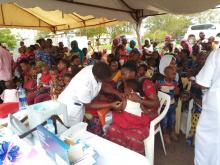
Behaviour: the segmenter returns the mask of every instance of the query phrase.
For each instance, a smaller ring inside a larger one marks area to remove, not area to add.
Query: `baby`
[[[131,114],[141,117],[142,110],[141,108],[141,104],[137,102],[132,101],[129,99],[129,95],[133,93],[135,93],[139,96],[140,96],[139,94],[140,90],[140,86],[137,80],[133,79],[129,79],[131,80],[127,80],[125,86],[125,91],[128,96],[128,98],[124,100],[123,101],[123,107],[124,111],[125,111]]]
[[[19,99],[18,92],[14,83],[12,80],[8,80],[10,81],[6,81],[5,84],[6,88],[1,95],[1,99],[3,100],[3,103],[15,102],[19,102]]]

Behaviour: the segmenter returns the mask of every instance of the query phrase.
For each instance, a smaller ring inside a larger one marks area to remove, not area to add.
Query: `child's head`
[[[110,65],[111,70],[114,74],[116,72],[120,69],[120,65],[119,61],[112,59],[114,60],[110,61],[109,65]]]
[[[6,88],[9,89],[15,89],[16,87],[16,86],[13,80],[8,80],[10,81],[6,81],[5,84]]]
[[[63,81],[65,86],[67,86],[71,80],[72,79],[72,75],[70,73],[66,73],[65,75],[64,73],[64,80]]]
[[[138,77],[142,77],[145,76],[147,70],[147,66],[145,64],[141,64],[138,68],[138,74],[137,72],[138,76]]]
[[[175,80],[176,76],[176,70],[171,66],[167,66],[169,67],[166,67],[164,71],[165,75],[165,77],[166,79],[171,81]]]
[[[73,55],[71,60],[73,65],[79,66],[81,62],[80,61],[80,57],[76,55]]]
[[[67,68],[68,66],[67,61],[63,59],[61,59],[58,64],[58,70],[61,71]]]
[[[131,61],[132,60],[135,61],[137,63],[140,59],[141,55],[140,51],[136,48],[134,48],[130,53],[129,57]]]
[[[52,68],[50,71],[50,75],[52,80],[54,80],[58,78],[58,69],[56,68]]]
[[[148,66],[153,67],[155,67],[156,63],[155,58],[151,57],[153,58],[149,58],[147,61]]]
[[[44,64],[42,67],[42,74],[48,74],[49,72],[49,68],[47,64]]]
[[[140,86],[139,82],[135,79],[128,79],[130,80],[126,80],[126,86],[124,87],[128,88],[125,90],[128,92],[138,92],[139,94],[140,90]]]

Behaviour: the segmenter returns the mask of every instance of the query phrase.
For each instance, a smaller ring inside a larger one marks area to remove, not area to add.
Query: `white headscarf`
[[[161,58],[159,66],[159,72],[163,75],[164,75],[164,71],[167,66],[169,66],[173,58],[174,59],[176,58],[172,55],[165,55]]]

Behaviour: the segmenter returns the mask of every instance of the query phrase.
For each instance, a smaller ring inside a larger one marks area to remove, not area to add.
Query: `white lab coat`
[[[195,146],[195,165],[220,165],[220,49],[215,49],[209,56],[204,66],[197,76],[196,78],[196,82],[201,85],[210,89],[204,94],[203,101],[203,108],[197,127],[196,131]]]
[[[84,104],[87,104],[91,102],[98,94],[101,89],[102,84],[100,83],[102,82],[97,82],[93,75],[92,70],[93,66],[91,65],[92,66],[88,66],[83,69],[71,80],[69,84],[59,96],[57,100],[67,105],[68,119],[68,123],[67,125],[71,126],[83,121],[85,110]]]

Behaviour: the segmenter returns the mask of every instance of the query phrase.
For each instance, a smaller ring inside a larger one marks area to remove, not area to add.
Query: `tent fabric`
[[[108,19],[103,17],[97,18],[91,15],[83,16],[73,12],[68,12],[70,13],[66,14],[59,10],[47,11],[44,10],[38,7],[30,8],[24,8],[14,3],[1,3],[0,6],[0,27],[17,28],[23,28],[41,30],[45,30],[54,32],[80,28],[86,27],[105,26],[109,26],[120,23],[115,19],[110,20]]]
[[[34,7],[40,7],[46,10],[56,10],[58,9],[66,13],[76,12],[82,15],[88,15],[90,14],[96,17],[106,17],[110,19],[124,20],[138,23],[138,21],[149,15],[155,15],[164,13],[185,14],[190,14],[204,11],[208,9],[213,8],[218,5],[219,5],[220,1],[218,0],[186,0],[182,1],[172,0],[140,0],[136,1],[132,0],[104,0],[106,1],[100,0],[13,0],[1,0],[1,3],[8,2],[16,2],[17,4],[27,8]]]

